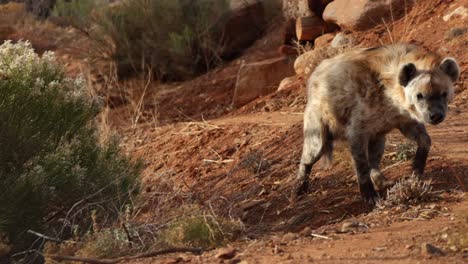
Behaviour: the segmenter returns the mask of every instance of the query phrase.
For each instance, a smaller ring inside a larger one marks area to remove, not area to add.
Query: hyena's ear
[[[442,71],[449,76],[452,81],[453,82],[454,82],[459,78],[460,72],[459,66],[455,59],[450,57],[448,57],[443,60],[439,66]]]
[[[401,70],[399,74],[399,81],[400,85],[404,86],[404,87],[408,85],[408,84],[417,74],[417,70],[414,64],[413,63],[409,63],[405,65],[404,65]]]

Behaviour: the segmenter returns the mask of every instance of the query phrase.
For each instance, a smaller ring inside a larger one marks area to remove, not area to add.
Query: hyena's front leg
[[[389,180],[384,176],[380,170],[380,166],[381,160],[383,156],[385,148],[385,143],[386,141],[385,134],[381,134],[375,136],[370,139],[368,149],[369,162],[371,169],[370,176],[376,190],[378,191],[383,190],[390,186],[395,182]]]
[[[431,145],[431,140],[428,134],[424,125],[420,123],[414,122],[404,124],[404,125],[400,127],[400,130],[404,136],[411,140],[416,141],[417,145],[417,149],[415,157],[413,163],[413,169],[415,173],[419,176],[423,175],[428,155]]]
[[[352,137],[348,139],[356,171],[361,195],[364,200],[373,206],[377,202],[378,196],[374,188],[372,181],[370,177],[370,173],[371,169],[368,158],[368,138],[365,136],[357,134],[357,135]]]

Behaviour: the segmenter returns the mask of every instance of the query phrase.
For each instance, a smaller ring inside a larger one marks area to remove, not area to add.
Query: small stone
[[[423,243],[421,247],[421,251],[422,255],[427,256],[443,256],[445,255],[443,251],[439,248],[431,244],[427,243]]]
[[[372,250],[379,252],[384,251],[388,248],[386,247],[377,247]]]
[[[290,242],[296,239],[297,239],[297,235],[293,233],[289,232],[290,233],[285,234],[282,239],[282,242]]]
[[[446,40],[450,40],[463,35],[467,32],[468,32],[468,30],[467,28],[463,28],[455,27],[456,28],[452,28],[446,32],[445,32],[444,36]]]
[[[343,233],[353,232],[358,231],[363,228],[367,229],[367,228],[366,224],[356,221],[347,221],[342,224],[341,231]]]
[[[184,259],[181,257],[176,257],[178,258],[173,258],[165,260],[161,263],[165,264],[176,264],[184,262]]]
[[[306,236],[304,237],[310,236],[311,232],[312,234],[312,229],[309,227],[305,227],[299,234],[302,236]]]
[[[454,252],[458,252],[459,249],[455,246],[450,246],[449,249]]]
[[[236,254],[236,249],[232,247],[228,247],[219,250],[218,254],[216,254],[216,258],[223,259],[232,259]]]
[[[347,37],[344,33],[340,32],[335,36],[331,42],[331,46],[337,48],[335,47],[340,47],[348,45],[351,45],[352,43],[351,39]]]
[[[465,6],[461,6],[459,7],[443,17],[443,20],[447,22],[448,21],[452,19],[452,17],[459,17],[463,19],[467,17],[468,15],[468,8],[465,7]]]

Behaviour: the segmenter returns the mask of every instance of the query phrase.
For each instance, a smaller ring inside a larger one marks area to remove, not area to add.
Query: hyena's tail
[[[324,127],[323,132],[322,130],[323,140],[323,146],[322,150],[321,167],[324,169],[328,169],[332,166],[333,160],[333,137],[328,128],[329,127]]]

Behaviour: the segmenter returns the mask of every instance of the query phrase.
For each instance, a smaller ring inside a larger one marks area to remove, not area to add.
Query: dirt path
[[[323,197],[311,196],[306,199],[301,206],[317,207],[306,214],[305,222],[294,228],[285,228],[278,232],[271,229],[261,234],[235,242],[232,246],[237,249],[236,257],[232,260],[221,261],[215,257],[217,251],[209,251],[198,257],[183,254],[139,261],[134,263],[240,263],[299,263],[466,263],[466,253],[455,253],[450,251],[450,236],[456,229],[466,227],[465,217],[468,213],[468,200],[463,192],[457,194],[455,199],[450,194],[451,190],[461,190],[468,181],[468,108],[465,104],[450,110],[448,119],[438,126],[427,126],[433,141],[433,145],[428,164],[428,177],[433,179],[436,190],[440,192],[448,192],[448,199],[437,202],[421,209],[438,208],[436,216],[415,220],[410,219],[395,221],[392,217],[367,211],[362,208],[353,180],[344,180],[337,176],[336,181],[342,186],[338,188],[336,195],[349,195],[350,190],[355,196],[350,200],[329,201],[332,195],[325,193]],[[288,139],[280,136],[283,132],[294,138],[292,146],[296,148],[302,144],[301,130],[302,113],[292,112],[271,112],[229,116],[197,123],[204,127],[200,133],[193,134],[196,130],[186,130],[192,123],[182,123],[153,134],[139,149],[146,149],[154,145],[153,137],[161,141],[161,136],[171,131],[171,140],[182,137],[188,140],[179,142],[186,148],[196,148],[197,143],[206,148],[217,149],[219,155],[227,159],[245,156],[245,152],[239,151],[238,155],[225,156],[218,148],[217,139],[225,145],[226,140],[234,141],[240,134],[248,132],[255,138],[271,136],[266,144],[253,144],[255,148],[269,149],[263,145],[287,144]],[[343,170],[344,164],[340,161],[329,174],[317,168],[316,173],[325,181],[334,180],[335,174],[352,173],[350,167]],[[366,228],[353,234],[336,232],[346,220],[363,222]],[[442,248],[447,256],[434,256],[422,252],[421,247],[426,242]],[[403,169],[395,168],[387,172],[390,177],[396,179],[411,169],[408,161]],[[405,140],[398,132],[392,132],[387,144],[394,145]],[[289,164],[283,160],[278,164],[294,170],[296,164]],[[234,189],[236,185],[242,185],[242,176],[233,185],[228,182],[224,183]],[[203,164],[193,156],[189,163],[199,164],[192,168],[197,168]],[[310,232],[319,232],[327,238],[310,237]],[[222,177],[210,177],[211,181],[217,182],[216,187],[223,181]],[[331,206],[337,211],[328,215],[319,212],[328,210]],[[231,171],[224,165],[216,165],[219,171]],[[218,187],[210,188],[208,182],[203,187],[216,193]],[[277,208],[282,208],[284,202],[271,200],[272,203],[278,203]],[[288,217],[281,213],[278,218],[288,222]],[[291,211],[292,218],[303,209]],[[205,175],[218,174],[210,169]],[[275,213],[271,213],[264,218],[274,218]],[[265,225],[278,222],[265,220]],[[309,227],[309,235],[303,232]],[[170,262],[178,259],[186,262]],[[203,141],[206,136],[211,141]],[[278,155],[288,155],[284,151]],[[194,143],[196,137],[201,137]],[[202,157],[204,152],[198,152]],[[280,138],[278,142],[273,139]]]

